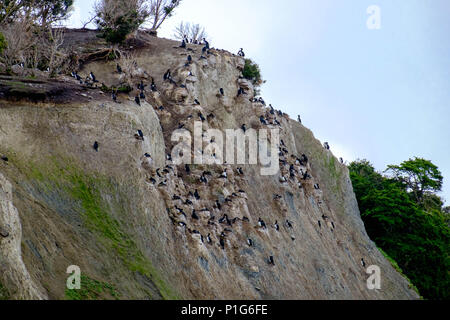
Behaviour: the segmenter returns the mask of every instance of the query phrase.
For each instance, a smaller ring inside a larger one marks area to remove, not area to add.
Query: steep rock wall
[[[0,241],[0,252],[14,254],[16,260],[23,256],[22,278],[27,280],[15,298],[40,298],[61,299],[72,297],[65,288],[68,265],[78,265],[90,281],[98,281],[114,289],[96,294],[93,298],[210,299],[414,299],[418,297],[406,281],[380,253],[367,236],[360,216],[347,169],[315,139],[311,131],[284,115],[271,114],[269,107],[249,101],[254,89],[249,82],[240,78],[243,60],[226,52],[214,50],[201,59],[201,46],[193,46],[189,52],[178,48],[176,42],[155,38],[132,54],[141,71],[134,81],[156,79],[157,93],[146,88],[147,101],[136,106],[133,95],[119,95],[120,104],[112,102],[108,94],[101,95],[95,90],[82,96],[88,101],[62,104],[53,102],[34,103],[3,101],[0,106],[0,153],[9,159],[0,163],[0,171],[11,186],[8,201],[17,208],[23,231],[15,233]],[[175,144],[170,139],[173,131],[182,125],[191,131],[199,112],[206,118],[202,127],[235,130],[245,123],[248,128],[278,128],[285,146],[281,158],[285,162],[276,176],[261,176],[259,165],[191,165],[189,174],[183,165],[176,166],[165,158]],[[84,76],[92,70],[106,86],[120,86],[122,76],[115,72],[116,62],[98,62],[85,63],[79,73]],[[368,265],[378,265],[382,272],[382,290],[367,290],[367,277],[361,259]],[[22,254],[2,243],[21,239]],[[167,69],[171,70],[177,86],[161,79]],[[236,221],[230,225],[217,221],[225,214]],[[11,289],[10,277],[3,274],[0,279],[6,288]],[[310,161],[301,165],[294,161],[304,153]],[[204,171],[211,171],[207,184],[199,181]],[[245,87],[248,95],[235,97],[239,87]],[[144,132],[144,142],[134,137],[138,129]],[[191,54],[195,62],[185,67],[187,54]],[[258,118],[262,115],[272,124],[262,125]],[[267,223],[267,229],[258,226],[259,217]],[[300,170],[308,171],[310,178],[303,180]],[[228,179],[219,178],[225,168],[228,174]],[[98,153],[91,147],[96,140],[99,144]],[[290,176],[290,164],[295,166],[295,176]],[[0,253],[2,269],[8,264]],[[275,266],[267,263],[270,256],[274,257]],[[224,88],[225,96],[218,94],[218,88]],[[12,224],[3,219],[0,226]],[[237,167],[243,167],[243,174],[238,174]],[[278,232],[274,226],[276,220],[280,226]],[[191,217],[195,208],[198,219]],[[197,189],[200,199],[192,195]]]

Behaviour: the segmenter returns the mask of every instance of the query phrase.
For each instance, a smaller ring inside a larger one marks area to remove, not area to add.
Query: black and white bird
[[[279,231],[279,227],[278,222],[277,220],[274,225],[275,230],[278,231]]]
[[[220,87],[219,92],[223,97],[224,95],[224,90],[225,89],[221,88]]]
[[[249,238],[248,237],[247,242],[248,246],[251,247],[253,246],[253,240]]]
[[[227,178],[227,170],[225,169],[220,176],[220,178],[228,179]]]
[[[97,153],[99,148],[99,143],[96,141],[95,140],[93,147],[93,148]]]
[[[199,216],[197,214],[195,209],[194,209],[192,214],[192,218],[195,220],[199,220]]]
[[[297,119],[299,123],[302,123],[300,115],[298,115],[298,119]]]
[[[268,263],[272,265],[275,265],[273,256],[270,256],[268,260]]]
[[[137,130],[139,138],[142,140],[144,140],[144,136],[143,132],[139,129],[140,130]]]
[[[245,133],[247,129],[246,130],[246,126],[244,123],[241,127],[241,128],[243,131]]]
[[[139,105],[140,107],[141,103],[140,98],[141,97],[137,96],[135,98],[135,103]]]
[[[201,197],[200,196],[197,189],[196,189],[194,193],[194,198],[195,196],[196,200],[200,200]]]
[[[293,227],[291,222],[288,220],[286,220],[286,225],[288,228],[292,228]]]
[[[259,217],[258,224],[261,228],[262,228],[266,229],[266,225],[264,221],[260,218]]]
[[[267,121],[265,120],[264,116],[261,115],[260,118],[260,122],[265,125],[267,125]]]
[[[97,80],[96,79],[96,78],[92,71],[91,71],[89,75],[90,79],[95,83],[99,81]]]
[[[363,258],[361,260],[361,264],[364,268],[366,265],[366,264]]]

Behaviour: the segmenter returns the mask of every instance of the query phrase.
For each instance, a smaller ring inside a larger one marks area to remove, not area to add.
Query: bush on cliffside
[[[258,87],[264,83],[264,81],[262,77],[259,65],[251,60],[252,59],[246,59],[244,68],[243,73],[243,77],[247,79],[247,80],[251,80],[253,85],[257,87]]]

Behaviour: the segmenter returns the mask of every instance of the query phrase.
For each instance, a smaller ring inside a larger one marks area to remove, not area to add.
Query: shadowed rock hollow
[[[139,107],[134,101],[137,89],[129,94],[118,94],[118,103],[113,102],[109,93],[79,85],[75,79],[65,76],[39,84],[39,95],[30,100],[23,96],[29,91],[36,92],[37,83],[2,77],[0,109],[0,155],[8,158],[0,161],[0,292],[12,299],[362,299],[417,299],[418,295],[382,255],[368,237],[361,219],[347,169],[302,125],[260,103],[252,103],[253,88],[250,82],[241,78],[244,60],[227,52],[212,50],[202,58],[201,46],[189,45],[190,50],[179,49],[176,42],[151,37],[127,48],[138,65],[133,77],[134,89],[142,79],[146,85],[146,99]],[[184,165],[175,166],[165,155],[172,153],[171,133],[181,125],[191,131],[200,114],[205,118],[203,129],[239,129],[244,122],[247,128],[281,129],[280,172],[273,176],[261,176],[259,165],[190,165],[188,173]],[[123,86],[123,76],[116,71],[116,62],[99,59],[80,59],[79,75],[84,78],[92,71],[105,88]],[[104,46],[93,31],[73,31],[67,33],[66,45],[82,57]],[[66,289],[66,268],[71,265],[80,266],[82,274],[82,290],[75,295]],[[381,290],[368,290],[365,282],[369,276],[362,265],[361,258],[368,265],[381,267]],[[163,80],[163,75],[169,68],[175,83]],[[153,76],[157,89],[154,93],[149,87]],[[134,137],[138,130],[143,130],[144,140]],[[247,94],[236,97],[239,87],[244,88]],[[11,90],[18,87],[24,95],[12,94]],[[267,229],[258,226],[259,217],[266,223]],[[186,67],[187,55],[192,55],[193,62]],[[261,114],[267,119],[267,126],[260,122]],[[219,222],[226,213],[230,221]],[[298,161],[304,153],[309,161]],[[227,180],[219,177],[227,169]],[[98,153],[92,146],[98,141]],[[271,255],[275,265],[267,263]],[[223,87],[225,96],[218,94]]]

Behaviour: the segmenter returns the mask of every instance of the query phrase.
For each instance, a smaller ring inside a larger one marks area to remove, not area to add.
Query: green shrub
[[[245,78],[252,81],[253,85],[257,87],[264,83],[259,66],[258,64],[254,62],[250,59],[246,59],[244,68],[243,73],[244,78]]]

